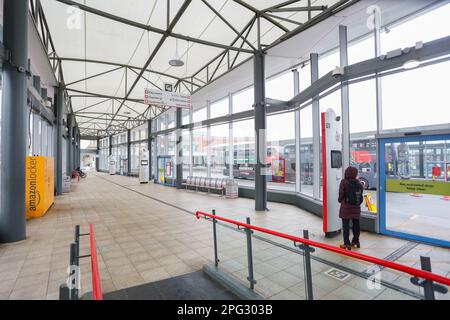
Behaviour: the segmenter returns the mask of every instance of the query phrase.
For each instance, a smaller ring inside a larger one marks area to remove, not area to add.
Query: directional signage
[[[164,91],[152,89],[145,89],[144,99],[144,103],[150,105],[154,105],[171,107],[192,109],[192,100],[190,95],[174,92]]]
[[[169,83],[164,83],[164,87],[165,91],[169,92],[173,92],[173,85]]]

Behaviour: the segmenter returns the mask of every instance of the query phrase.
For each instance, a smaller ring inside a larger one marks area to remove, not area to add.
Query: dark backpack
[[[346,188],[345,197],[345,201],[347,204],[354,205],[359,205],[363,202],[362,189],[361,185],[360,185],[359,181],[355,180],[350,180],[348,186],[348,188]]]

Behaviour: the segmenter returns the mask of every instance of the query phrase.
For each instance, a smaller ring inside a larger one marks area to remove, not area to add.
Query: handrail
[[[202,212],[197,210],[196,215],[197,219],[200,219],[200,215],[232,224],[264,233],[272,235],[289,240],[333,252],[350,257],[379,265],[392,269],[407,273],[413,276],[436,282],[450,286],[450,278],[445,277],[431,272],[414,268],[380,258],[373,257],[368,255],[346,250],[323,243],[302,238],[276,231],[252,225],[234,220]]]
[[[93,299],[96,300],[103,300],[102,293],[100,277],[99,273],[97,255],[96,250],[96,246],[94,233],[93,226],[92,224],[89,225],[90,230],[89,237],[90,235],[90,240],[91,262],[92,281],[93,295]]]

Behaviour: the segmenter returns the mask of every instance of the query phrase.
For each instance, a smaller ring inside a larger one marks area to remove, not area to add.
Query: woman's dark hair
[[[344,178],[348,180],[352,179],[356,179],[356,178],[358,174],[358,169],[356,167],[350,166],[345,170]]]

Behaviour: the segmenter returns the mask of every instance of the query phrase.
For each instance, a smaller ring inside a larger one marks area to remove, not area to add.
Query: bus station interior
[[[71,246],[78,225],[81,233],[78,243],[79,286],[76,298],[96,299],[99,290],[104,299],[270,299],[291,300],[320,299],[405,300],[430,298],[430,290],[437,300],[450,299],[450,95],[447,78],[450,73],[450,1],[422,0],[299,0],[295,1],[259,0],[141,0],[125,1],[79,0],[0,0],[0,50],[1,64],[0,159],[0,299],[61,299],[73,269]],[[361,248],[341,253],[342,233],[328,235],[329,222],[337,219],[338,202],[330,200],[330,193],[338,185],[345,167],[355,166],[364,191],[361,219]],[[188,106],[176,107],[150,102],[147,94],[166,92],[186,99]],[[416,270],[426,271],[434,278],[435,287],[415,283]],[[51,196],[37,186],[34,173],[42,167]],[[327,158],[333,140],[339,144],[339,158]],[[333,133],[325,116],[331,115],[339,129]],[[73,174],[78,166],[87,174],[84,178]],[[36,208],[46,202],[45,212],[38,214]]]

